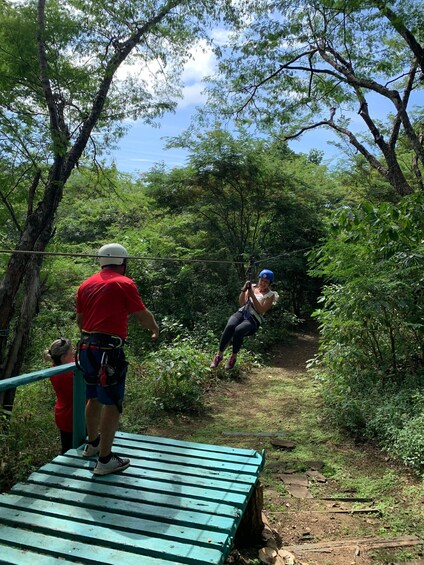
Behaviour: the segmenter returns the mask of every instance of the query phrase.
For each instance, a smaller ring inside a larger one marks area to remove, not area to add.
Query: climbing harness
[[[252,308],[254,311],[254,307],[249,297],[247,299],[244,305],[240,310],[242,312],[244,320],[249,320],[253,321],[256,325],[256,331],[258,330],[261,322],[261,320],[256,317],[252,312]],[[250,288],[253,283],[255,272],[255,260],[253,255],[250,256],[249,265],[247,272],[248,281]]]
[[[117,391],[113,387],[118,384],[121,379],[125,374],[128,366],[123,349],[125,342],[121,337],[102,333],[92,333],[82,332],[81,337],[77,344],[75,354],[75,363],[78,369],[82,371],[84,379],[87,385],[99,385],[103,387],[105,391],[117,407],[120,413],[122,412],[122,403],[117,395]]]

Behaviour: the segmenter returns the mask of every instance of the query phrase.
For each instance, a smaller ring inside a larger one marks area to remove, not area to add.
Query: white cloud
[[[199,82],[206,76],[212,73],[216,65],[216,59],[210,46],[202,39],[198,44],[190,50],[190,57],[185,65],[184,70],[182,75],[182,79],[185,84],[191,84]]]
[[[199,82],[183,87],[183,97],[178,103],[178,108],[180,109],[185,108],[189,106],[194,105],[194,106],[203,104],[206,100],[206,96],[203,92],[205,87],[204,83]]]
[[[178,108],[185,108],[189,106],[203,104],[207,97],[201,92],[205,89],[204,78],[215,73],[217,61],[212,48],[204,39],[197,41],[197,44],[190,49],[190,55],[184,67],[181,78],[183,85],[183,98],[178,101]],[[149,70],[145,69],[141,69],[132,61],[123,64],[118,70],[117,75],[118,82],[131,76],[138,77],[142,77],[147,83],[152,85],[157,78],[159,70],[159,66],[158,62],[152,61],[149,65]],[[215,44],[222,45],[227,41],[229,32],[221,28],[216,28],[212,33],[212,38]]]

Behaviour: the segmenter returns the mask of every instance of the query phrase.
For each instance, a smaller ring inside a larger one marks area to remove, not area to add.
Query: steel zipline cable
[[[244,265],[246,261],[237,261],[218,259],[207,259],[203,258],[195,259],[188,259],[173,257],[154,257],[134,255],[124,257],[128,259],[150,261],[168,261],[180,263],[212,263],[238,265]],[[82,253],[55,252],[27,250],[20,250],[0,249],[0,254],[18,254],[42,256],[90,258],[98,259],[98,254]],[[273,260],[278,258],[292,255],[310,250],[313,247],[308,247],[274,256],[266,259],[256,260],[250,258],[250,264],[249,269],[251,275],[253,270],[253,265]],[[118,257],[116,254],[112,257]]]
[[[156,257],[132,255],[125,256],[111,255],[111,257],[150,261],[169,261],[191,263],[216,263],[239,264],[244,264],[244,261],[219,260],[207,259],[188,259],[173,257]],[[31,255],[54,256],[89,258],[93,258],[98,259],[98,254],[82,253],[53,252],[22,250],[10,250],[0,249],[0,254],[22,254]]]
[[[272,261],[272,260],[277,259],[281,257],[286,257],[297,254],[304,253],[313,249],[314,249],[315,246],[311,246],[309,247],[301,248],[297,250],[295,250],[288,252],[283,253],[275,256],[269,257],[265,259],[256,260],[255,263],[256,264]]]

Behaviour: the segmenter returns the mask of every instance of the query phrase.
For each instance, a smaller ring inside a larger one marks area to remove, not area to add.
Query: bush
[[[154,416],[163,411],[181,413],[198,413],[202,410],[204,403],[204,387],[210,379],[209,357],[188,341],[166,345],[156,351],[149,353],[142,365],[135,368],[133,378],[128,379],[128,389],[127,402],[139,403],[143,413],[148,416]]]
[[[424,471],[424,413],[423,413],[406,422],[403,428],[399,430],[396,438],[395,438],[392,450],[406,465],[413,467],[421,471]]]
[[[320,302],[322,308],[315,313],[321,328],[320,361],[326,378],[324,388],[333,420],[356,435],[375,439],[385,448],[416,468],[422,465],[422,437],[418,425],[424,408],[413,398],[418,398],[423,387],[424,355],[424,295],[422,291],[424,256],[422,233],[424,228],[424,199],[421,193],[406,197],[396,205],[384,204],[378,207],[368,204],[340,209],[332,224],[327,242],[314,256],[314,274],[327,279]]]
[[[6,422],[0,412],[0,424],[4,424],[0,431],[0,492],[8,489],[15,483],[25,479],[31,473],[60,453],[60,436],[54,421],[54,392],[49,380],[45,380],[27,385],[18,388],[13,411],[10,421]]]

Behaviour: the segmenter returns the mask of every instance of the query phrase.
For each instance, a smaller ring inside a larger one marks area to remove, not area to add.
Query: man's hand
[[[155,319],[153,314],[146,308],[146,309],[138,311],[134,313],[141,325],[151,332],[151,339],[156,340],[159,336],[160,331],[157,323]]]

